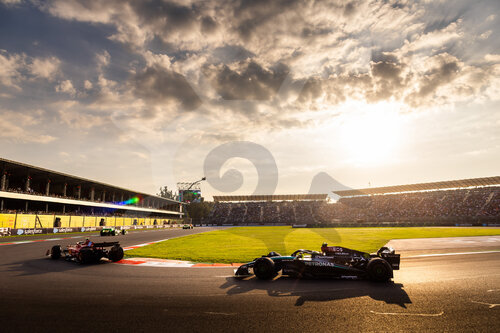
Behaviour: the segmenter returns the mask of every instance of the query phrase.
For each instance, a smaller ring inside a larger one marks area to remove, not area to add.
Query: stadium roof
[[[31,175],[35,175],[50,174],[52,178],[60,178],[69,183],[76,183],[81,182],[93,184],[103,187],[110,188],[121,191],[128,192],[135,195],[141,195],[145,197],[153,198],[172,203],[178,203],[180,202],[170,199],[164,198],[159,196],[136,191],[127,189],[97,181],[92,180],[59,172],[23,163],[6,159],[0,157],[0,171],[6,170],[11,171],[15,171],[28,170]]]
[[[54,203],[72,205],[82,206],[89,207],[106,208],[123,211],[127,211],[151,213],[172,214],[180,215],[184,215],[184,213],[180,212],[165,210],[161,209],[147,208],[125,205],[120,205],[108,203],[96,202],[72,199],[58,198],[54,197],[40,196],[19,193],[15,193],[0,191],[0,198],[14,199],[25,200],[49,203]]]
[[[258,201],[293,201],[316,200],[326,200],[328,194],[292,194],[288,195],[240,195],[218,196],[213,196],[215,202],[235,202]]]
[[[347,190],[335,191],[332,192],[342,197],[352,196],[373,195],[390,193],[409,192],[432,190],[440,190],[457,188],[478,187],[497,185],[500,185],[500,176],[495,177],[491,177],[468,179],[448,181],[435,182],[415,184],[381,187]]]

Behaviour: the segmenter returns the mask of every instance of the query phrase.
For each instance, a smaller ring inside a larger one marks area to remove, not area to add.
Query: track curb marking
[[[118,264],[136,266],[159,267],[175,267],[188,268],[192,267],[194,268],[233,267],[237,267],[243,264],[239,263],[233,263],[229,264],[221,263],[199,263],[187,261],[153,258],[133,257],[135,258],[130,258],[122,259],[114,264]],[[135,249],[146,246],[165,241],[169,240],[170,238],[160,240],[126,247],[123,248],[125,251]]]

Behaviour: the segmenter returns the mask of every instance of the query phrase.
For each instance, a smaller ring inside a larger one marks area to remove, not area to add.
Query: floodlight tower
[[[196,190],[200,190],[199,184],[203,181],[207,180],[206,179],[206,177],[202,177],[201,179],[191,183],[187,182],[178,182],[177,184],[179,195],[180,202],[181,201],[183,201],[183,195],[180,194],[184,192],[190,190],[194,187]]]

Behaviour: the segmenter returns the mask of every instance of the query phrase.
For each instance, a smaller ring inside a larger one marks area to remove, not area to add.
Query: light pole
[[[199,180],[192,183],[186,190],[187,191],[191,189],[191,187],[195,185],[196,184],[201,183],[201,182],[206,180],[206,177],[201,177],[203,178]]]
[[[179,201],[183,202],[184,201],[184,197],[183,193],[188,191],[194,186],[200,183],[205,180],[206,180],[206,177],[202,177],[201,179],[191,183],[177,183],[178,188],[179,192]]]

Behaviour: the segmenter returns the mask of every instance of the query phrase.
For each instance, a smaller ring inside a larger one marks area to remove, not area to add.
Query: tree
[[[188,214],[189,217],[195,219],[207,218],[213,208],[213,202],[194,202],[196,203],[191,203],[188,205],[186,205],[186,210]]]
[[[163,198],[175,200],[178,200],[178,195],[174,192],[172,190],[168,190],[168,186],[164,186],[158,190],[161,192],[157,193],[157,195]]]

